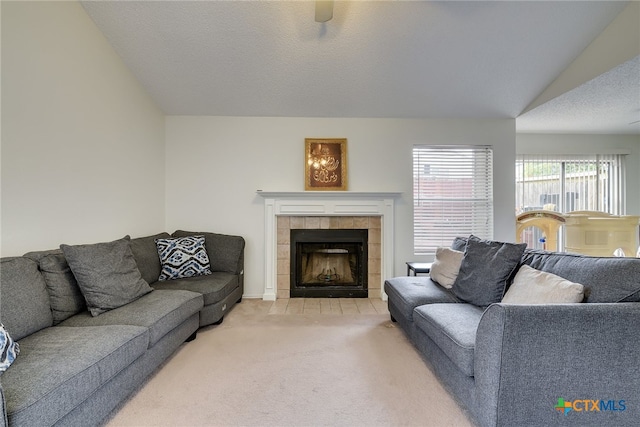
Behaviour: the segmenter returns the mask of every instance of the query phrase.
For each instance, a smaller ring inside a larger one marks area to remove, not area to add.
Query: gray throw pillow
[[[451,249],[463,252],[465,250],[468,238],[462,237],[455,237],[451,245]]]
[[[132,253],[129,243],[131,237],[127,236],[125,238],[110,242],[85,245],[76,245],[72,246],[63,244],[60,246],[84,296],[89,310],[93,317],[110,310],[117,308],[135,300],[152,291],[151,287],[143,280]]]
[[[452,287],[453,293],[460,299],[474,305],[483,307],[501,301],[508,283],[515,273],[521,262],[522,256],[526,247],[526,243],[518,244],[486,240],[482,240],[475,236],[469,236],[458,275]]]
[[[11,333],[14,340],[19,341],[23,338],[45,328],[52,326],[53,322],[49,297],[44,279],[38,268],[38,264],[33,260],[26,257],[5,257],[0,259],[0,320]],[[0,406],[3,404],[0,395]]]
[[[70,317],[82,311],[86,310],[86,304],[85,299],[69,266],[65,257],[62,253],[57,254],[53,253],[41,257],[39,263],[40,269],[45,279],[49,295],[53,318],[53,324],[56,325]]]

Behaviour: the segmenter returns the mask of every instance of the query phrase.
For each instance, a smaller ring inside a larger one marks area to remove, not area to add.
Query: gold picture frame
[[[347,190],[347,138],[305,138],[305,191],[343,191]]]

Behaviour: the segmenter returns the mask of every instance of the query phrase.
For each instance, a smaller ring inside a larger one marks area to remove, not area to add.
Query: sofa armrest
[[[194,235],[203,235],[205,238],[205,247],[210,260],[212,271],[222,271],[242,275],[244,268],[244,255],[245,241],[243,237],[239,236],[229,235],[207,232],[194,232],[181,230],[177,230],[171,235],[174,237],[182,237]]]
[[[591,303],[586,304],[534,305],[492,304],[484,313],[477,331],[474,359],[474,369],[476,385],[476,404],[482,425],[554,425],[564,423],[575,425],[633,425],[640,417],[640,303]],[[559,398],[575,403],[575,409],[567,412],[555,409]]]

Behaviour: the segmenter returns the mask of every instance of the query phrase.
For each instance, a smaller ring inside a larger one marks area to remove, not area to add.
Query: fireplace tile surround
[[[361,228],[369,230],[368,290],[370,298],[380,298],[387,300],[382,288],[383,279],[393,274],[393,247],[394,201],[402,193],[358,192],[316,192],[312,191],[298,192],[273,192],[257,191],[258,195],[264,198],[265,238],[265,286],[263,300],[272,300],[289,298],[290,281],[290,230],[295,228],[308,229],[322,229]]]
[[[364,217],[353,217],[347,216],[328,217],[277,216],[277,290],[276,299],[289,298],[290,286],[290,229],[368,229],[368,285],[369,298],[380,298],[381,268],[381,218],[376,216]]]

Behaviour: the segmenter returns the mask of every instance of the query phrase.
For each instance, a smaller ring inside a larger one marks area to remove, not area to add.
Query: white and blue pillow
[[[18,343],[13,340],[4,326],[0,322],[0,373],[6,371],[14,361],[19,353],[19,347]]]
[[[189,236],[187,237],[159,239],[155,239],[157,248],[161,263],[162,269],[158,280],[163,281],[211,274],[210,262],[205,247],[205,240],[204,236]]]

